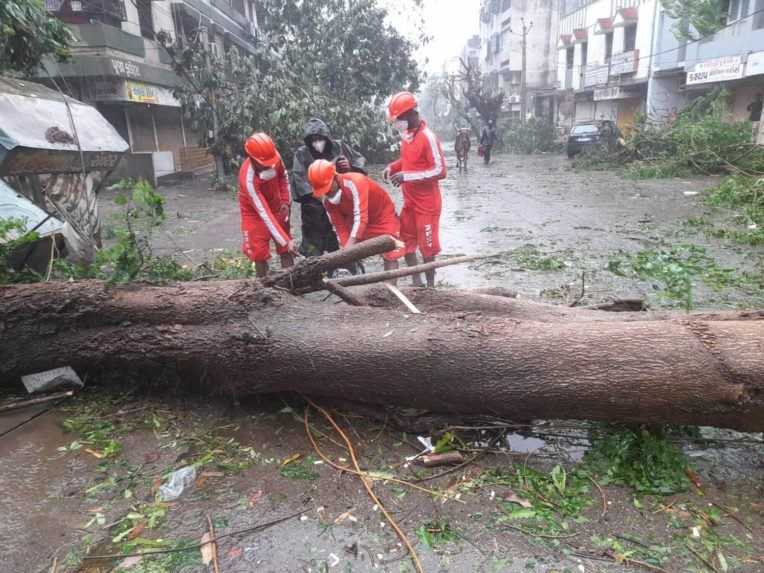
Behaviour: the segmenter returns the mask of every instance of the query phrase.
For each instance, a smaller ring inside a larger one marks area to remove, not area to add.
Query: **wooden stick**
[[[218,560],[218,553],[217,544],[215,540],[215,533],[213,524],[210,516],[208,514],[207,518],[209,530],[211,541],[210,541],[212,552],[214,573],[220,573],[220,570]]]
[[[351,306],[366,306],[363,301],[345,287],[333,281],[324,278],[323,282],[327,290],[338,297]]]
[[[396,296],[408,309],[412,314],[421,314],[421,312],[396,286],[390,283],[384,283],[388,290]]]
[[[74,391],[67,391],[65,392],[61,392],[38,398],[15,402],[6,405],[0,406],[0,412],[9,411],[56,400],[63,398],[74,396]]]
[[[399,269],[335,279],[331,281],[345,287],[377,283],[421,273],[443,267],[466,263],[491,257],[462,256],[404,268]]]
[[[460,464],[465,461],[463,455],[457,451],[440,454],[429,454],[422,456],[421,460],[423,465],[426,467],[435,467],[445,465]]]

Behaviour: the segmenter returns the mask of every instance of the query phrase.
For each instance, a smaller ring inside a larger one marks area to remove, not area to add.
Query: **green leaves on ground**
[[[16,270],[21,261],[15,261],[13,257],[23,253],[23,247],[39,239],[39,235],[35,232],[26,232],[27,225],[25,220],[14,218],[0,218],[0,284],[23,282],[32,282],[39,279],[36,274],[26,269]]]
[[[505,514],[499,518],[499,524],[519,520],[533,520],[530,526],[555,533],[563,532],[571,529],[571,521],[583,521],[582,512],[592,504],[591,483],[586,472],[579,467],[569,471],[557,464],[548,474],[526,466],[516,467],[509,470],[495,469],[485,472],[480,478],[480,485],[506,486],[513,488],[513,493],[506,497],[502,507]]]
[[[764,177],[737,174],[726,178],[707,195],[705,201],[709,206],[722,207],[732,210],[734,214],[733,222],[734,228],[716,228],[711,232],[714,236],[730,239],[738,243],[748,245],[764,245]]]
[[[707,254],[705,248],[696,245],[689,244],[660,249],[647,249],[633,254],[621,253],[620,257],[611,259],[608,264],[608,270],[620,276],[657,282],[662,289],[661,296],[671,304],[676,304],[688,311],[694,307],[693,291],[696,281],[701,281],[711,288],[718,291],[728,287],[753,285],[754,277],[746,274],[739,274],[733,269],[720,267],[712,257]]]
[[[681,450],[668,439],[666,430],[650,430],[646,428],[631,428],[615,426],[607,426],[601,429],[593,431],[591,437],[592,446],[585,456],[587,466],[594,471],[602,483],[624,485],[631,487],[639,493],[665,495],[685,491],[691,483],[686,474],[688,462]]]
[[[415,532],[420,541],[430,549],[435,549],[439,546],[458,541],[459,535],[457,531],[452,528],[448,521],[429,521],[422,524]]]
[[[315,459],[311,456],[307,456],[299,461],[283,465],[280,469],[280,476],[296,480],[305,480],[310,481],[317,480],[320,476],[315,470]]]

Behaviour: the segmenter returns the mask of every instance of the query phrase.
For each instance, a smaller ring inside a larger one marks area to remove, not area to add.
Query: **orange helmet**
[[[326,160],[315,160],[309,167],[307,175],[308,180],[313,188],[313,196],[318,199],[326,195],[330,190],[336,174],[336,168],[334,163]]]
[[[388,104],[387,119],[391,122],[405,113],[417,107],[418,105],[416,98],[409,92],[405,91],[396,94],[391,98]]]
[[[265,167],[271,168],[276,166],[282,160],[272,139],[266,133],[255,133],[246,139],[245,146],[245,150],[248,156],[254,160],[259,164]]]

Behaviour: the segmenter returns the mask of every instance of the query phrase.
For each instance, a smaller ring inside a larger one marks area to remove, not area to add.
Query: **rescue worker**
[[[335,162],[337,171],[341,173],[355,172],[365,174],[364,168],[367,161],[363,156],[341,141],[332,139],[328,126],[321,119],[311,118],[304,127],[304,144],[295,152],[292,171],[293,183],[292,190],[294,200],[301,204],[302,240],[300,251],[304,256],[316,256],[335,251],[339,248],[336,236],[328,219],[325,210],[320,201],[313,197],[313,190],[307,179],[308,168],[316,160],[325,160]]]
[[[445,158],[440,142],[419,115],[415,98],[410,92],[402,92],[393,96],[388,105],[388,119],[402,136],[400,159],[388,165],[382,177],[402,189],[404,202],[400,215],[401,237],[405,244],[407,265],[414,266],[418,264],[416,250],[420,251],[425,262],[432,262],[441,250],[439,238],[439,226],[442,203],[440,189],[438,181],[445,178],[447,174]],[[426,272],[427,285],[432,289],[435,285],[435,270]],[[423,286],[419,274],[413,277],[413,286]]]
[[[338,173],[334,162],[319,160],[312,163],[308,171],[308,180],[313,190],[313,196],[322,202],[342,248],[382,235],[391,235],[398,239],[400,232],[400,225],[393,202],[385,190],[366,175],[355,173]],[[385,270],[398,269],[398,259],[405,254],[402,244],[401,248],[383,254]]]
[[[239,175],[239,199],[243,240],[242,251],[251,260],[255,262],[257,277],[265,277],[269,271],[270,245],[272,239],[276,245],[276,252],[280,255],[282,268],[294,265],[295,246],[291,237],[289,220],[291,207],[290,191],[287,173],[280,156],[271,138],[266,133],[255,133],[246,140],[245,149],[247,157],[241,167]]]

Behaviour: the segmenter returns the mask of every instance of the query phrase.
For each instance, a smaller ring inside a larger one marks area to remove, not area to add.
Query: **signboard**
[[[136,62],[114,58],[112,58],[110,63],[113,70],[114,74],[118,76],[138,78],[142,77],[140,65]]]
[[[126,82],[127,94],[127,99],[134,102],[158,104],[160,102],[155,87],[141,82],[128,81]]]
[[[714,82],[719,82],[739,79],[743,77],[744,67],[742,61],[742,56],[738,55],[707,60],[696,64],[688,71],[686,84],[690,85]]]
[[[639,50],[632,50],[632,51],[616,54],[612,56],[610,64],[610,75],[614,76],[632,73],[636,72],[638,68],[639,58]]]
[[[106,78],[102,79],[92,79],[88,81],[89,101],[110,101],[143,103],[176,107],[180,107],[180,103],[174,96],[170,89],[138,81],[113,78]]]
[[[584,87],[589,87],[607,84],[608,78],[608,65],[588,65],[585,70],[583,81]]]
[[[595,88],[593,96],[594,101],[618,100],[639,97],[639,95],[628,91],[619,86],[612,86],[604,88],[596,89]]]
[[[750,76],[764,74],[764,51],[760,51],[749,54],[747,63],[745,71],[745,76]]]

